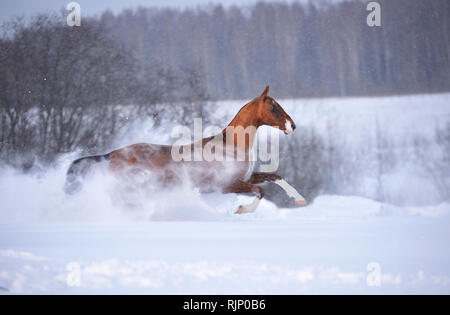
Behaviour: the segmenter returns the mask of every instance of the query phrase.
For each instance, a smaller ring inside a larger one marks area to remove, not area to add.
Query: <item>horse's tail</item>
[[[70,195],[74,194],[80,190],[82,185],[82,180],[87,174],[91,168],[92,164],[110,160],[110,153],[105,155],[101,155],[85,157],[75,160],[70,166],[67,172],[66,180],[64,188],[65,193]]]

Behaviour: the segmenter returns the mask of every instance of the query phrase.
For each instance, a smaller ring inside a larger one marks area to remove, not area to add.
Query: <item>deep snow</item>
[[[381,204],[356,197],[322,196],[311,207],[300,210],[278,210],[266,201],[257,214],[233,218],[229,220],[163,222],[137,222],[102,224],[2,224],[0,230],[0,287],[4,288],[4,293],[100,293],[201,294],[245,294],[380,293],[450,293],[450,258],[448,254],[449,224],[449,206],[442,206],[443,215],[433,219],[409,214],[403,209],[395,209],[391,212],[384,212]],[[370,263],[379,263],[381,274],[381,286],[367,286],[367,279],[372,272],[367,270]]]
[[[57,166],[39,174],[23,174],[7,168],[1,168],[0,189],[0,293],[156,293],[196,294],[317,293],[450,293],[450,256],[448,247],[450,215],[450,204],[429,195],[434,188],[411,163],[386,176],[386,189],[396,193],[397,200],[415,200],[401,206],[377,202],[367,198],[371,189],[366,173],[360,177],[361,181],[345,188],[347,196],[320,195],[307,208],[281,209],[264,199],[256,213],[239,216],[233,214],[239,204],[249,203],[252,199],[245,196],[213,194],[202,195],[189,187],[178,187],[171,191],[137,189],[130,193],[101,167],[86,183],[82,192],[72,197],[65,196],[62,191],[65,170],[77,153],[61,158]],[[449,120],[449,94],[439,95],[401,97],[279,101],[299,125],[319,128],[326,135],[330,120],[342,134],[335,134],[326,141],[336,141],[358,148],[363,146],[373,128],[371,124],[375,116],[384,121],[383,133],[389,135],[403,148],[415,133],[432,140],[436,125],[445,125]],[[168,130],[155,131],[145,121],[130,133],[118,138],[116,146],[142,141],[155,142],[167,141]],[[243,103],[227,102],[217,107],[217,116],[228,120]],[[367,285],[374,273],[371,262],[380,267],[380,286]],[[405,112],[409,112],[391,124],[392,119]],[[356,167],[363,168],[364,160]]]

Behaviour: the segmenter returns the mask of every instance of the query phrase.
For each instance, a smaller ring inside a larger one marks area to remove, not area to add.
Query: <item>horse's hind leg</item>
[[[67,172],[66,178],[66,182],[64,188],[65,193],[69,195],[74,194],[80,190],[82,185],[82,178],[85,177],[90,170],[91,166],[95,163],[99,163],[103,161],[106,161],[110,159],[109,154],[104,155],[91,156],[78,159],[71,164]]]
[[[264,197],[264,191],[261,187],[242,181],[237,181],[225,189],[224,193],[255,193],[256,197],[254,201],[250,204],[246,206],[239,206],[239,209],[234,213],[236,214],[251,213],[255,211],[259,204],[261,199]]]

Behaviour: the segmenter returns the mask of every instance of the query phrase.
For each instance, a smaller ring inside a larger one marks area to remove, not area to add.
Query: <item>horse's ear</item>
[[[266,87],[264,91],[261,96],[262,97],[266,97],[268,95],[269,91],[269,86],[266,86]]]

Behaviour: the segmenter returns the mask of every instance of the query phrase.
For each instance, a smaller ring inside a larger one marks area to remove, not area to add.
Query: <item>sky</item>
[[[117,13],[126,8],[135,8],[141,6],[160,6],[185,7],[208,4],[209,3],[221,3],[225,5],[238,4],[242,5],[255,3],[257,0],[94,0],[77,0],[81,7],[82,14],[92,15],[99,14],[107,9],[111,9],[113,12]],[[23,15],[28,16],[37,13],[49,11],[58,11],[72,1],[70,0],[0,0],[0,23],[4,22],[15,16],[19,16]]]

